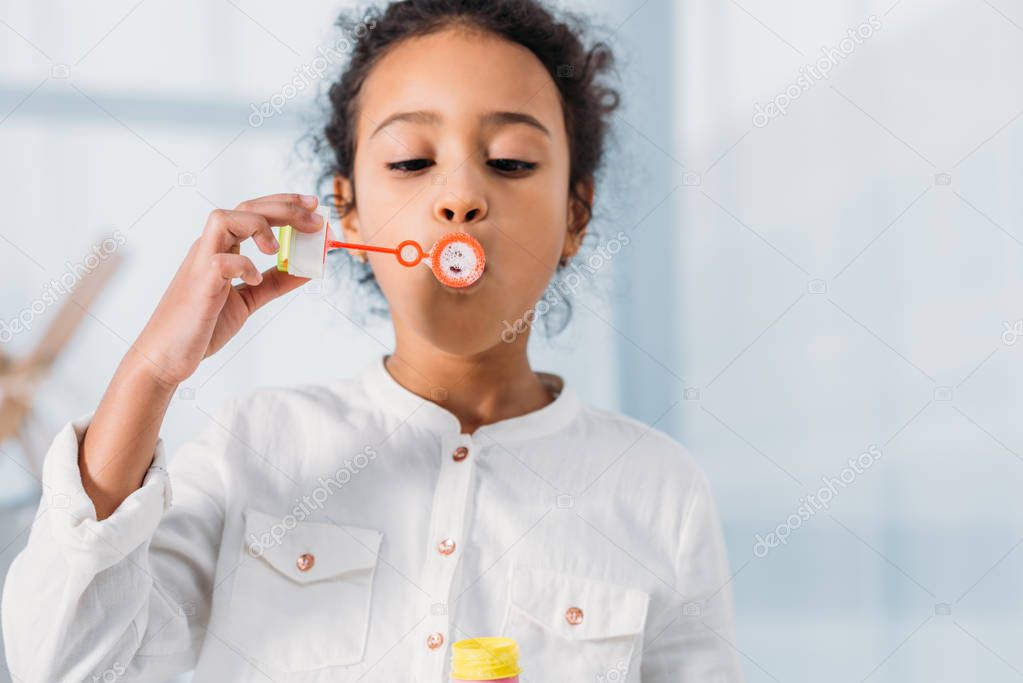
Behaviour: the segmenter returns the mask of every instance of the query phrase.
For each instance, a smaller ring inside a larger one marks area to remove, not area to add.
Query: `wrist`
[[[117,372],[126,381],[137,387],[141,384],[149,389],[151,393],[164,394],[170,397],[175,392],[180,382],[167,376],[157,361],[151,358],[134,344],[128,351],[123,358]]]

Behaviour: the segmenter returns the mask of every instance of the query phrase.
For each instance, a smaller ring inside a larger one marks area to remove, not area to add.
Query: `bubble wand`
[[[326,254],[333,249],[348,249],[393,254],[401,265],[410,268],[425,262],[439,281],[449,287],[458,288],[471,286],[481,277],[485,266],[485,254],[479,242],[469,234],[462,232],[453,232],[444,235],[426,252],[416,240],[404,240],[395,248],[373,245],[349,243],[331,239],[328,209],[321,207],[317,212],[323,217],[323,227],[315,233],[305,233],[294,230],[291,226],[280,226],[278,237],[280,248],[277,255],[277,270],[301,277],[314,278],[323,278]]]

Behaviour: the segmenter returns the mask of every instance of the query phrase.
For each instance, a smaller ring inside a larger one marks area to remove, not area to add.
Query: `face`
[[[398,43],[372,69],[359,95],[354,172],[357,205],[341,220],[347,241],[392,247],[407,239],[417,240],[427,252],[445,233],[466,232],[476,238],[485,251],[486,267],[481,278],[468,288],[452,288],[437,280],[426,265],[404,268],[392,255],[369,252],[370,263],[390,308],[400,344],[413,338],[455,355],[478,354],[501,343],[501,333],[527,313],[542,295],[560,259],[575,253],[582,238],[580,208],[569,196],[569,145],[556,85],[539,60],[526,48],[478,31],[455,28]],[[351,184],[340,178],[341,194],[350,199]]]

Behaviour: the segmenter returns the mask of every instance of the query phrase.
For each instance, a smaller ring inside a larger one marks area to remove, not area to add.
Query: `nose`
[[[437,199],[434,208],[434,215],[440,222],[458,225],[475,223],[484,219],[487,214],[487,203],[482,197],[460,197],[449,191]]]

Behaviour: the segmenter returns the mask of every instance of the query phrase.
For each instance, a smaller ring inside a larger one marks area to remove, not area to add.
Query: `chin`
[[[421,330],[421,335],[437,348],[450,354],[462,356],[470,356],[482,353],[502,343],[500,323],[487,319],[466,324],[456,324],[430,325],[425,329]]]
[[[430,301],[412,317],[407,319],[420,337],[426,340],[433,346],[445,352],[462,356],[476,355],[503,343],[502,332],[506,327],[502,322],[502,302],[488,301],[484,298],[454,296],[447,294],[440,297],[430,297]]]

